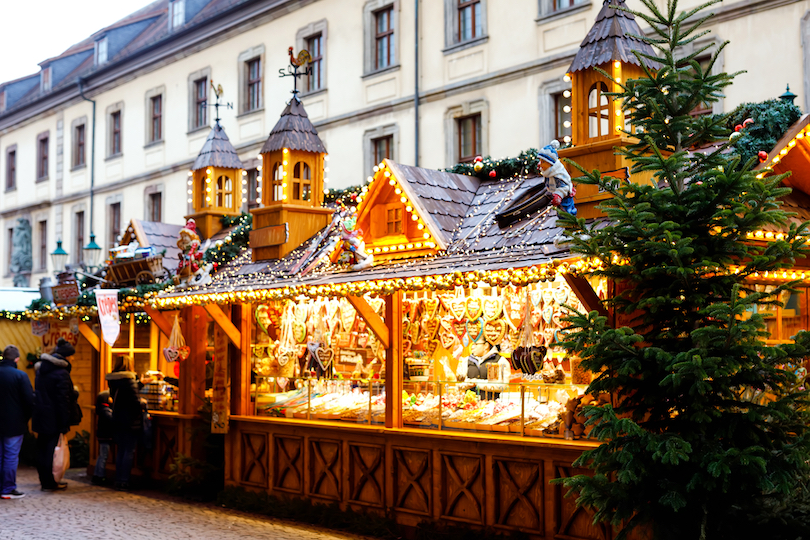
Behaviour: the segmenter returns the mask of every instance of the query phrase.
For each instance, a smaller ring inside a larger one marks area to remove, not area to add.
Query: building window
[[[700,103],[689,113],[693,117],[709,115],[713,113],[713,108],[712,104]],[[697,63],[699,64],[702,71],[705,75],[709,69],[711,61],[711,56],[704,56],[696,59]]]
[[[16,189],[16,147],[13,149],[8,149],[6,156],[6,178],[5,187],[6,191],[10,191]]]
[[[374,13],[376,30],[375,41],[375,69],[379,70],[389,67],[395,63],[395,48],[393,18],[394,6],[389,6]]]
[[[374,161],[375,164],[379,164],[385,159],[392,159],[393,157],[392,151],[393,147],[393,135],[383,136],[372,140]]]
[[[597,82],[591,86],[588,96],[588,134],[589,138],[594,138],[609,135],[610,131],[610,116],[609,99],[606,94],[608,91],[607,85],[603,82]]]
[[[247,202],[248,210],[259,206],[261,198],[261,193],[259,190],[259,170],[254,168],[246,171],[247,187]]]
[[[48,146],[49,140],[48,133],[40,135],[38,138],[37,151],[37,180],[42,180],[47,179],[49,169],[48,150],[49,150]]]
[[[9,274],[11,273],[11,264],[13,249],[13,242],[14,228],[7,228],[7,242],[6,251],[7,255],[6,260],[6,273]]]
[[[321,32],[306,39],[306,50],[310,53],[311,59],[310,65],[311,71],[307,78],[307,92],[315,91],[321,89],[323,84],[323,52],[322,48],[323,40],[323,36]]]
[[[162,95],[158,95],[150,98],[150,115],[151,119],[150,124],[150,137],[149,142],[157,142],[162,140]]]
[[[273,167],[272,176],[272,201],[277,202],[282,201],[286,198],[284,194],[284,173],[282,163],[276,162]]]
[[[216,206],[222,208],[233,208],[233,183],[231,178],[223,175],[218,177],[216,184]]]
[[[148,221],[157,222],[162,222],[162,192],[155,192],[148,195]]]
[[[466,162],[474,160],[475,157],[480,154],[481,148],[481,114],[473,115],[457,119],[458,143],[459,153],[458,158],[458,162]]]
[[[571,119],[571,92],[567,90],[565,91],[553,94],[554,108],[554,138],[562,143],[570,143],[572,134]]]
[[[96,61],[97,65],[101,65],[107,62],[108,58],[108,43],[106,37],[96,42],[96,48],[97,54]]]
[[[208,125],[208,119],[207,114],[208,106],[207,102],[208,88],[208,77],[204,77],[195,81],[194,80],[195,96],[194,125],[195,129],[201,127]]]
[[[51,89],[51,70],[50,66],[41,69],[41,92],[49,92]]]
[[[261,106],[262,82],[261,73],[261,62],[260,58],[256,58],[247,62],[247,98],[246,111],[258,110]]]
[[[121,111],[115,111],[110,114],[110,155],[113,156],[120,154],[122,152],[121,139]]]
[[[47,240],[47,221],[43,220],[38,222],[39,246],[39,266],[40,270],[47,270],[48,249]]]
[[[297,162],[294,167],[293,174],[293,200],[309,201],[311,198],[311,173],[309,165],[303,162]]]
[[[551,8],[552,12],[564,10],[573,7],[577,5],[582,4],[590,3],[591,0],[550,0]]]
[[[402,221],[402,207],[397,207],[395,208],[388,208],[386,212],[387,216],[386,223],[387,221],[387,234],[400,234],[403,232]]]
[[[74,127],[73,154],[73,167],[80,167],[85,165],[86,161],[86,153],[85,148],[86,144],[85,139],[85,124],[81,124]]]
[[[83,261],[83,249],[85,244],[84,223],[84,211],[75,212],[75,233],[74,235],[75,243],[73,248],[74,252],[74,257],[77,264],[81,264]]]
[[[170,4],[171,16],[171,29],[177,28],[185,24],[185,12],[184,7],[185,0],[176,0]]]
[[[121,202],[117,202],[109,205],[108,212],[108,222],[109,226],[108,231],[108,241],[110,249],[114,248],[118,243],[121,232]]]
[[[468,41],[483,36],[483,25],[482,6],[480,0],[458,0],[458,42]]]

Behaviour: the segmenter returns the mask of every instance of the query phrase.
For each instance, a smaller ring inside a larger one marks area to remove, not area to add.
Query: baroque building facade
[[[187,182],[191,167],[214,122],[212,83],[224,90],[223,100],[233,108],[219,110],[222,124],[247,171],[242,195],[244,211],[259,204],[262,172],[258,153],[290,95],[291,81],[277,76],[289,63],[288,49],[310,51],[312,73],[298,82],[307,113],[333,158],[327,164],[325,189],[361,184],[382,158],[437,169],[481,155],[505,157],[570,136],[570,84],[564,75],[601,6],[602,0],[159,0],[40,64],[39,73],[0,84],[0,249],[3,254],[0,286],[14,283],[11,260],[13,231],[21,218],[30,224],[32,284],[54,270],[49,256],[61,239],[72,263],[79,263],[92,232],[103,249],[116,244],[130,218],[178,223],[193,210]],[[806,111],[810,102],[810,60],[804,46],[810,39],[810,0],[727,0],[716,7],[711,34],[693,46],[730,41],[714,70],[745,71],[712,112],[728,111],[743,102],[775,98],[788,82]],[[699,0],[681,0],[683,10],[698,4]],[[628,0],[629,7],[639,7],[639,0]]]

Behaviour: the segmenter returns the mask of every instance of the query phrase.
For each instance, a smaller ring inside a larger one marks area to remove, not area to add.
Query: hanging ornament
[[[729,136],[729,140],[732,141],[736,140],[738,138],[742,135],[740,132],[734,132]]]
[[[483,163],[479,161],[476,161],[473,167],[475,172],[480,172],[483,168]]]
[[[496,171],[494,170],[492,170],[488,173],[490,177],[495,178],[496,176]]]
[[[749,125],[754,123],[754,120],[751,118],[747,118],[743,123],[743,128],[748,127]]]
[[[743,127],[743,125],[739,124],[737,124],[734,129],[736,133],[742,131]]]
[[[761,163],[766,161],[768,157],[768,153],[764,151],[760,151],[759,150],[758,155],[759,160]]]
[[[476,156],[474,159],[475,162],[479,162],[479,163],[483,161],[483,160],[482,156],[478,155],[480,156]]]

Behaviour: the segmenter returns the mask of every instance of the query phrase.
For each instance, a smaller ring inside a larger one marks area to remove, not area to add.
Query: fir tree
[[[591,468],[593,476],[580,475],[560,481],[577,495],[577,503],[595,511],[595,519],[622,529],[619,539],[639,524],[651,528],[656,539],[724,538],[765,501],[784,500],[808,477],[810,450],[806,391],[798,387],[790,365],[800,363],[810,350],[810,335],[801,331],[790,345],[767,346],[764,317],[751,308],[778,304],[780,294],[796,284],[781,284],[764,293],[751,283],[755,275],[791,267],[797,258],[807,256],[807,224],[793,225],[778,201],[790,191],[780,186],[784,176],[758,176],[754,158],[744,163],[729,148],[724,116],[693,117],[689,114],[697,105],[715,103],[735,75],[712,74],[695,60],[709,49],[702,47],[687,57],[675,57],[676,50],[704,35],[704,10],[719,0],[679,14],[676,0],[669,0],[664,12],[651,0],[641,0],[647,10],[633,13],[648,23],[654,33],[646,40],[658,51],[660,68],[641,79],[622,82],[619,98],[638,141],[618,150],[633,161],[632,174],[651,172],[656,180],[647,184],[623,183],[584,171],[580,182],[599,185],[614,196],[600,206],[607,218],[598,226],[566,214],[561,217],[574,253],[602,260],[603,268],[593,274],[615,282],[622,292],[606,302],[625,325],[614,328],[598,313],[572,315],[573,331],[564,345],[597,375],[588,390],[591,394],[613,393],[613,405],[585,408],[600,446],[583,454],[575,465]],[[766,243],[748,242],[747,233],[769,227],[785,231],[784,239]],[[696,152],[692,149],[725,140],[714,151]],[[711,65],[715,62],[723,44],[713,51]]]

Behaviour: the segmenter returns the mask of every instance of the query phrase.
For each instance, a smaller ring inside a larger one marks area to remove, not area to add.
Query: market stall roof
[[[604,0],[602,8],[597,16],[596,21],[581,44],[576,56],[569,69],[570,73],[591,69],[616,60],[629,64],[640,65],[639,61],[633,53],[634,50],[648,55],[655,56],[655,52],[651,46],[640,39],[643,34],[634,16],[630,13],[616,8],[625,8],[625,0]],[[656,69],[661,65],[657,62],[646,58],[642,60],[649,69]]]
[[[192,167],[192,170],[199,170],[210,166],[223,168],[238,169],[242,169],[243,165],[223,128],[217,121],[208,136]]]
[[[0,289],[0,298],[2,298],[2,302],[0,302],[0,310],[7,311],[17,312],[24,311],[30,305],[32,301],[40,298],[40,292],[38,288],[8,287],[4,287]]]
[[[782,182],[787,186],[799,191],[806,195],[810,195],[810,139],[810,114],[805,114],[797,122],[793,124],[777,143],[775,147],[770,151],[766,160],[758,165],[757,169],[761,170],[768,167],[772,168],[774,174],[793,173]]]
[[[262,154],[280,150],[284,148],[319,153],[326,153],[326,150],[315,128],[309,119],[302,103],[294,96],[282,113],[276,125],[274,126],[260,152]]]
[[[180,250],[177,245],[180,230],[185,226],[180,225],[132,219],[122,238],[121,246],[128,244],[135,239],[141,247],[153,247],[156,254],[159,254],[165,249],[164,259],[170,259],[177,260]]]
[[[362,271],[351,271],[339,266],[329,265],[306,275],[291,274],[291,270],[310,246],[321,235],[316,235],[282,259],[252,262],[249,248],[218,271],[209,285],[165,292],[160,297],[188,296],[303,286],[312,286],[452,274],[458,272],[504,270],[512,268],[523,268],[571,257],[567,247],[559,242],[562,230],[558,227],[556,209],[546,206],[503,228],[496,223],[496,215],[533,188],[544,182],[543,177],[520,177],[482,181],[466,176],[388,163],[402,185],[407,184],[413,190],[412,201],[418,201],[436,216],[442,211],[455,221],[441,225],[448,238],[447,249],[434,255],[402,261],[385,261]]]

